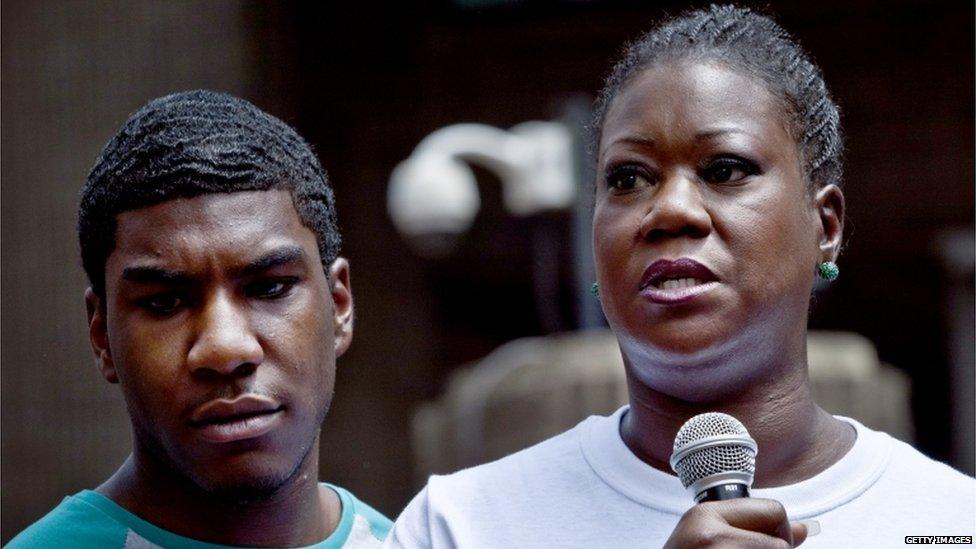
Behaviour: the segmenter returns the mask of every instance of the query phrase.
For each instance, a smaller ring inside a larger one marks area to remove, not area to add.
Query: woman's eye
[[[172,313],[185,304],[184,298],[175,293],[164,293],[143,298],[138,301],[139,306],[155,315],[167,315]]]
[[[650,180],[639,169],[632,167],[623,167],[611,171],[606,177],[607,186],[612,189],[618,191],[630,191],[651,184]]]
[[[253,282],[247,286],[246,292],[249,297],[264,299],[273,299],[285,296],[291,289],[298,280],[293,279],[267,279]]]
[[[758,168],[753,164],[744,160],[728,158],[723,158],[714,161],[707,165],[702,171],[701,176],[703,180],[709,183],[723,184],[724,183],[736,183],[749,176],[759,173]]]

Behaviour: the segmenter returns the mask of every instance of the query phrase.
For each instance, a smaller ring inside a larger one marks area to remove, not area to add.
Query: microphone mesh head
[[[742,423],[733,417],[723,413],[711,412],[692,417],[680,429],[675,438],[671,464],[685,488],[707,477],[723,473],[736,472],[744,473],[751,479],[755,471],[755,460],[756,454],[755,443]],[[678,454],[700,444],[701,449],[693,450],[675,461]]]

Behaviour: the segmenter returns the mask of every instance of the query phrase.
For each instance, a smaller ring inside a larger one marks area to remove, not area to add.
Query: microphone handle
[[[737,483],[729,483],[711,487],[698,493],[695,497],[696,504],[707,501],[717,501],[750,497],[748,485]]]

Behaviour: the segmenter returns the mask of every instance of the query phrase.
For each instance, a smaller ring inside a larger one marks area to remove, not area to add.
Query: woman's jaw
[[[806,376],[806,317],[793,318],[788,308],[772,307],[761,312],[761,318],[753,318],[751,323],[731,324],[724,318],[706,315],[681,319],[668,325],[662,322],[653,332],[636,333],[611,324],[616,334],[632,389],[638,384],[649,390],[683,401],[707,406],[711,403],[742,399],[756,390],[799,373]]]

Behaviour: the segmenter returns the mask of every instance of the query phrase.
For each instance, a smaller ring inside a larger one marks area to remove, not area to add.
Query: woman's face
[[[648,384],[672,370],[725,361],[730,357],[778,353],[777,342],[805,336],[807,310],[816,264],[825,259],[821,246],[824,231],[815,199],[807,189],[797,145],[788,131],[780,104],[759,80],[714,63],[682,62],[652,67],[635,76],[618,94],[607,111],[599,145],[593,239],[602,306],[631,366]],[[654,368],[638,367],[642,361]]]

